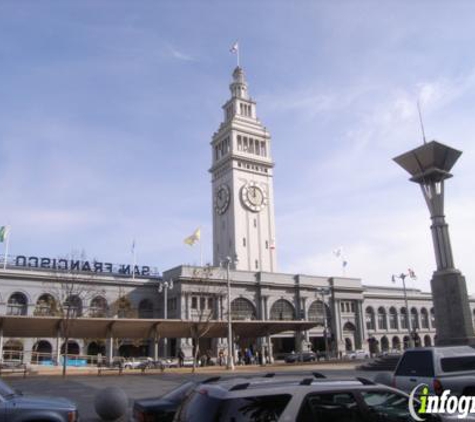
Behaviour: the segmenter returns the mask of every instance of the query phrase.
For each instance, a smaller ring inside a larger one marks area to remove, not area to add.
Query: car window
[[[272,422],[277,421],[291,399],[291,395],[287,394],[279,395],[243,397],[225,400],[222,405],[219,412],[218,420],[224,422]]]
[[[207,421],[208,422],[274,422],[278,420],[291,398],[291,394],[262,396],[243,397],[228,399],[220,399],[209,396],[205,390],[201,389],[193,393],[179,410],[176,421],[197,422]]]
[[[6,384],[4,382],[0,381],[0,395],[4,398],[8,397],[9,396],[15,395],[15,391]]]
[[[313,422],[317,421],[332,422],[365,422],[354,396],[350,393],[327,393],[323,394],[310,394],[306,396],[296,422]]]
[[[395,373],[396,376],[409,376],[430,377],[434,377],[434,371],[432,357],[432,353],[429,351],[419,351],[417,352],[409,353],[407,352],[403,355]]]
[[[471,370],[471,371],[475,370],[475,356],[463,356],[459,357],[441,358],[441,365],[443,372],[447,372],[466,371]]]
[[[368,392],[362,392],[361,395],[371,414],[375,416],[375,420],[382,422],[404,422],[402,421],[412,422],[413,420],[409,412],[408,399],[409,398],[404,395],[388,391],[372,391]]]

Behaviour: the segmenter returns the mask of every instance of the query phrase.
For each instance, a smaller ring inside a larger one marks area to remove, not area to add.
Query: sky
[[[348,263],[344,274],[368,285],[392,286],[391,275],[413,269],[418,278],[407,285],[428,291],[435,264],[428,211],[418,186],[408,181],[409,175],[391,159],[422,144],[422,133],[416,105],[420,102],[427,140],[437,140],[463,152],[446,184],[446,211],[456,266],[465,275],[469,292],[475,294],[475,261],[472,256],[475,230],[475,53],[474,3],[470,1],[323,1],[245,0],[95,1],[1,0],[0,11],[0,225],[11,225],[10,254],[51,258],[80,253],[103,262],[129,263],[134,239],[137,263],[157,268],[161,272],[181,264],[199,264],[199,246],[187,247],[182,241],[201,225],[204,262],[212,262],[211,138],[223,119],[222,105],[230,98],[229,86],[237,58],[228,50],[237,39],[251,95],[257,102],[257,115],[272,135],[277,256],[279,272],[341,277],[343,270],[333,251],[340,246]]]

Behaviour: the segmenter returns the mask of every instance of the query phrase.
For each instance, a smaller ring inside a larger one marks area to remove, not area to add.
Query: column
[[[357,332],[360,339],[360,344],[359,348],[363,349],[368,352],[367,336],[365,320],[365,317],[363,309],[363,304],[362,300],[358,300],[357,303]]]
[[[334,313],[333,311],[334,319],[333,326],[335,327],[334,336],[337,354],[345,351],[345,347],[343,339],[342,331],[341,318],[341,301],[336,299],[334,301],[333,307]]]
[[[112,327],[108,327],[106,337],[106,362],[108,366],[111,366],[113,362],[113,355],[114,343],[113,345],[114,340],[113,338]]]

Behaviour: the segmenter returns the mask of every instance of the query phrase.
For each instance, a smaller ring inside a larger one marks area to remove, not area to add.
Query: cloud
[[[166,46],[168,50],[172,57],[178,60],[183,61],[191,62],[192,61],[196,61],[196,59],[192,56],[184,53],[180,51],[171,45],[171,44],[167,44]]]

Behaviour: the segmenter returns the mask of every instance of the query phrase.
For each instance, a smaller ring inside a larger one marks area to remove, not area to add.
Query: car
[[[134,401],[133,408],[133,422],[171,422],[178,407],[191,391],[199,385],[213,382],[219,380],[219,377],[215,377],[200,381],[189,381],[182,384],[159,398],[147,398]]]
[[[46,397],[31,395],[27,395],[13,389],[4,381],[0,380],[0,422],[30,422],[34,421],[49,422],[78,422],[79,418],[77,406],[71,401],[65,398],[57,397]]]
[[[317,360],[317,356],[316,353],[312,352],[300,352],[298,353],[291,353],[286,355],[284,359],[286,363],[305,362],[313,362]]]
[[[358,360],[367,359],[370,357],[369,353],[363,350],[353,350],[355,351],[350,351],[346,352],[343,356],[344,359],[353,360]]]
[[[428,347],[407,349],[400,359],[393,375],[393,386],[400,389],[408,392],[421,383],[427,384],[432,392],[440,394],[445,390],[450,390],[452,394],[459,396],[462,395],[475,395],[475,348],[471,346],[438,346],[434,347]]]
[[[277,376],[271,378],[247,379],[236,378],[197,386],[185,399],[175,414],[174,422],[199,422],[203,421],[218,422],[252,422],[256,421],[277,422],[289,421],[296,422],[340,421],[361,422],[408,422],[413,420],[409,409],[410,395],[388,386],[384,386],[363,378],[349,379],[328,379],[317,373],[311,377],[301,378]],[[456,415],[435,415],[429,414],[424,416],[427,422],[459,420]],[[421,403],[414,399],[418,407]]]

